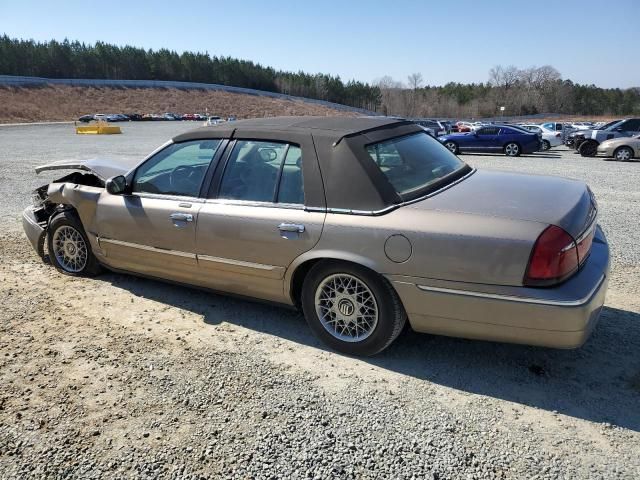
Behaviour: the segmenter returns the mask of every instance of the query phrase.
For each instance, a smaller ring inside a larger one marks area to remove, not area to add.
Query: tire
[[[504,151],[505,155],[512,157],[516,157],[520,155],[520,147],[517,143],[513,142],[509,142],[511,143],[506,144],[504,148]]]
[[[458,155],[458,147],[456,143],[452,141],[448,141],[444,143],[444,145],[445,147],[454,154]]]
[[[633,159],[634,155],[634,153],[632,149],[628,147],[624,146],[623,146],[616,149],[613,155],[614,158],[619,161],[629,161]]]
[[[334,261],[326,261],[315,264],[305,277],[302,288],[301,302],[304,315],[311,330],[324,343],[334,350],[350,355],[361,356],[370,356],[380,352],[389,346],[401,332],[406,322],[406,314],[397,294],[391,285],[381,276],[363,267],[351,263]],[[364,326],[364,331],[359,333],[356,325]],[[366,317],[357,313],[367,312]]]
[[[579,147],[578,151],[582,157],[594,157],[597,152],[598,142],[592,140],[588,140],[583,142]]]
[[[542,151],[546,151],[550,150],[551,146],[550,142],[547,140],[542,140]]]
[[[70,211],[63,211],[55,216],[50,222],[47,232],[47,246],[51,263],[57,270],[64,274],[74,276],[94,276],[101,272],[101,268],[91,249],[91,246],[81,223],[76,214]]]

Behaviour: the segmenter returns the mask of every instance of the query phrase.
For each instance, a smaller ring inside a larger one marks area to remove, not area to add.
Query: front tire
[[[632,160],[634,156],[631,148],[623,146],[624,147],[619,147],[614,153],[614,158],[619,161],[628,161]]]
[[[505,155],[512,157],[516,157],[520,155],[520,147],[517,143],[513,142],[512,142],[505,145],[504,150]]]
[[[546,151],[550,150],[551,146],[550,142],[547,140],[542,140],[542,151]]]
[[[92,251],[91,246],[81,223],[77,216],[70,211],[64,211],[55,216],[50,222],[47,233],[47,246],[51,263],[61,273],[73,276],[94,276],[100,272],[100,266]]]
[[[314,334],[324,343],[333,349],[349,355],[370,356],[380,352],[386,348],[397,338],[406,322],[406,315],[396,292],[384,278],[364,267],[344,262],[331,262],[325,261],[317,264],[309,271],[303,283],[301,303],[306,320]]]
[[[592,140],[588,140],[583,142],[579,147],[578,151],[582,157],[594,157],[597,152],[598,142]]]

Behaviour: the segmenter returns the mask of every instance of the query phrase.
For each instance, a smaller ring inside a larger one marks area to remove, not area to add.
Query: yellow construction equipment
[[[94,124],[83,126],[76,126],[76,134],[121,134],[122,132],[119,126],[113,126],[104,121],[99,121]]]

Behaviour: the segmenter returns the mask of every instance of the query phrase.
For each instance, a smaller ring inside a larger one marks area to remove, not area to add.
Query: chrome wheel
[[[629,148],[624,147],[619,149],[615,152],[615,156],[616,160],[621,161],[629,161],[632,157],[632,153]]]
[[[88,258],[88,249],[83,237],[79,231],[69,225],[64,225],[54,231],[52,240],[53,252],[58,263],[63,270],[70,273],[76,273],[80,272],[85,268]]]
[[[509,156],[517,156],[519,152],[519,148],[517,144],[513,143],[511,143],[506,145],[505,149],[505,153]]]
[[[546,140],[543,140],[542,143],[542,151],[546,151],[550,149],[551,147],[550,142]]]
[[[348,274],[340,273],[327,276],[317,287],[315,294],[315,307],[316,313],[325,330],[334,337],[344,342],[359,342],[369,337],[375,329],[378,322],[378,307],[375,297],[367,285],[356,277]]]
[[[455,143],[451,142],[447,142],[446,144],[445,142],[445,147],[455,154],[457,150],[457,147]]]

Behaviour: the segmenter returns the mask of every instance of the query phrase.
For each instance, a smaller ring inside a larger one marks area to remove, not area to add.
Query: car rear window
[[[438,141],[425,133],[416,133],[372,144],[367,146],[367,152],[398,193],[402,196],[422,191],[468,166],[460,160]]]

